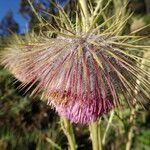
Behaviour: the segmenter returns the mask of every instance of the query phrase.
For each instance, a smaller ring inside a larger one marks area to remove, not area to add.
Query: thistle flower
[[[42,97],[48,99],[48,104],[55,108],[59,114],[68,118],[73,122],[85,124],[97,120],[98,117],[115,107],[123,104],[122,99],[126,101],[131,106],[137,102],[142,103],[141,98],[149,97],[149,83],[145,78],[145,76],[150,74],[139,67],[141,57],[134,55],[136,50],[143,49],[143,53],[147,47],[131,44],[132,40],[138,40],[137,36],[128,35],[124,36],[120,35],[123,29],[123,28],[129,17],[121,14],[117,14],[107,19],[101,24],[98,23],[98,19],[104,16],[104,9],[109,5],[110,0],[98,14],[100,7],[99,3],[96,7],[89,5],[89,10],[86,4],[80,1],[81,9],[80,8],[81,18],[76,12],[76,20],[74,24],[73,21],[64,11],[63,9],[58,7],[60,12],[57,17],[53,16],[59,28],[57,29],[50,24],[49,25],[49,32],[57,34],[56,38],[48,37],[41,35],[38,37],[34,36],[35,41],[30,44],[25,43],[20,45],[15,50],[13,44],[3,56],[3,63],[7,69],[11,71],[22,83],[23,87],[28,85],[28,89],[37,84],[31,95],[37,94],[42,91]],[[140,92],[136,95],[134,94],[135,90]]]

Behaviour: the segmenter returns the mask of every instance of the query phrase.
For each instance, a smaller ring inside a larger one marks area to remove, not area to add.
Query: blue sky
[[[14,14],[14,18],[17,23],[19,23],[20,29],[21,32],[25,32],[27,29],[28,24],[26,19],[24,19],[21,15],[20,13],[19,15],[19,6],[20,0],[0,0],[0,20],[3,18],[8,10],[12,10]]]

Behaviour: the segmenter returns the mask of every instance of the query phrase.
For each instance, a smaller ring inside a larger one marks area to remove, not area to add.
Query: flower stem
[[[70,150],[76,150],[77,148],[77,146],[74,133],[73,130],[72,124],[68,121],[70,120],[66,120],[68,119],[62,117],[61,120],[61,126],[67,138],[70,148]]]
[[[105,129],[104,133],[102,141],[102,144],[105,145],[107,134],[109,129],[114,116],[114,110],[112,110],[109,118],[108,125],[107,123],[106,130]]]
[[[102,141],[101,136],[100,125],[98,121],[94,122],[89,125],[90,134],[92,143],[93,150],[102,150]]]
[[[83,22],[84,30],[87,31],[89,27],[90,23],[89,25],[90,21],[89,23],[89,17],[90,19],[87,3],[88,5],[87,0],[79,0],[79,2],[81,6],[81,8],[83,12],[83,17],[82,15],[83,19]]]

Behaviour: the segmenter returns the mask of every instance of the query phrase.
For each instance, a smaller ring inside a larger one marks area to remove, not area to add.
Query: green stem
[[[84,30],[87,31],[88,31],[89,26],[90,24],[89,19],[89,17],[90,19],[87,3],[88,5],[87,0],[79,0],[79,2],[81,6],[81,8],[83,12],[83,16],[84,20],[83,18],[84,21],[83,22]]]
[[[100,124],[99,125],[98,121],[94,122],[89,125],[90,134],[92,143],[93,150],[102,150],[102,141],[101,137]]]
[[[132,107],[130,119],[130,124],[131,126],[129,130],[126,144],[125,150],[130,150],[132,145],[132,142],[134,135],[135,122],[137,107],[133,108]]]
[[[72,124],[68,121],[70,120],[66,120],[68,119],[62,117],[61,120],[61,126],[67,138],[70,148],[70,150],[76,150],[77,148],[77,146],[74,133],[73,130]]]
[[[51,138],[46,137],[46,141],[52,145],[55,149],[60,150],[61,150],[61,147],[50,139]]]
[[[106,131],[105,129],[103,137],[102,141],[103,145],[105,145],[106,137],[111,124],[114,114],[114,110],[113,109],[110,115],[108,123],[106,127]]]

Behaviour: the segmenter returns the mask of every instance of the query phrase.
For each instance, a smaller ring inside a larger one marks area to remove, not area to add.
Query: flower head
[[[106,27],[106,24],[110,19],[106,21],[101,25],[96,26],[91,22],[87,22],[87,18],[83,18],[82,27],[76,21],[75,28],[68,16],[62,17],[60,13],[59,19],[61,27],[59,32],[54,28],[57,34],[57,38],[51,38],[43,37],[37,38],[36,42],[19,47],[19,52],[10,48],[9,52],[6,53],[3,58],[3,63],[17,78],[23,82],[23,85],[28,85],[30,82],[30,87],[35,84],[37,84],[35,89],[33,90],[32,94],[36,94],[42,91],[44,98],[48,99],[48,104],[53,106],[60,115],[65,116],[71,120],[72,122],[85,124],[96,120],[100,116],[113,108],[122,104],[120,97],[124,97],[123,99],[130,105],[134,104],[135,100],[141,99],[144,96],[148,96],[148,91],[149,84],[144,77],[148,73],[139,67],[139,57],[134,55],[132,52],[137,48],[141,48],[141,46],[133,45],[128,43],[128,39],[133,37],[131,36],[122,36],[117,34],[122,28],[123,17],[118,25],[118,17],[113,23],[114,25],[106,28],[105,30],[101,31],[101,27]],[[135,95],[135,90],[141,92]],[[81,19],[77,15],[77,20]],[[91,14],[91,17],[96,21]],[[59,10],[63,13],[65,11]],[[138,85],[137,79],[140,83]]]

